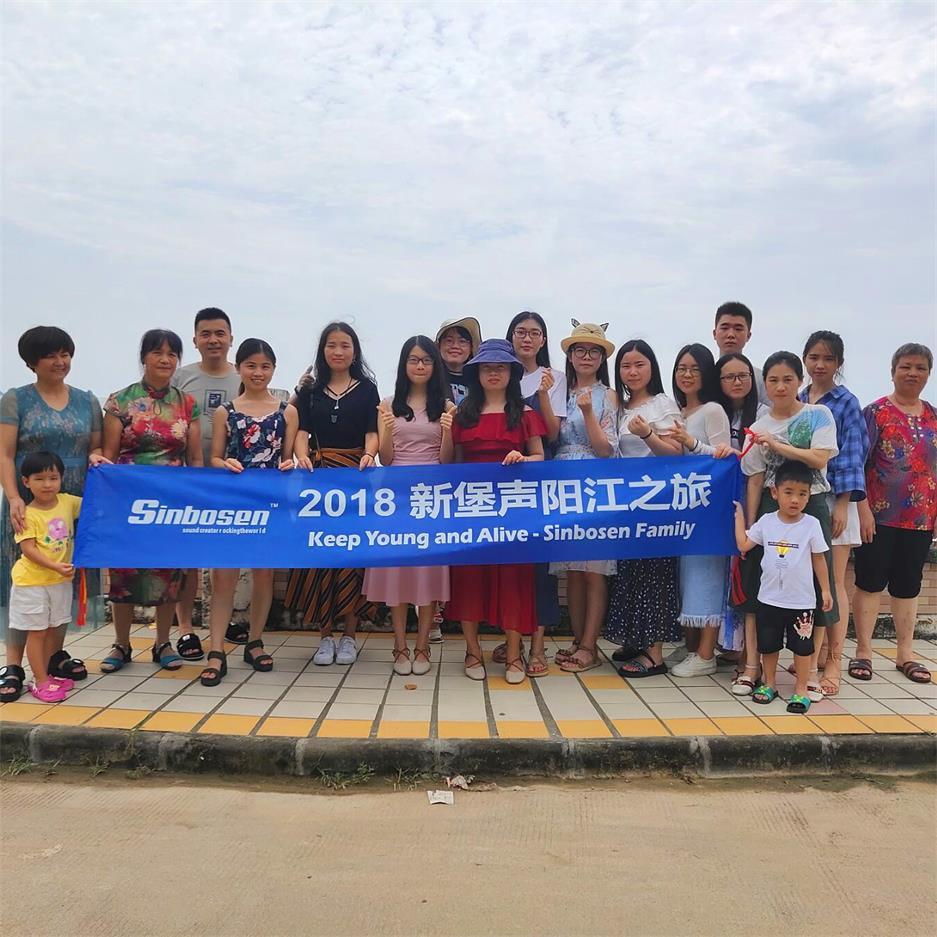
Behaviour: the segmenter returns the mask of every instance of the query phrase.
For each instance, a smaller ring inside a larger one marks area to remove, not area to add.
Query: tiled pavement
[[[100,675],[97,664],[114,638],[110,629],[72,635],[67,643],[72,655],[86,659],[91,673],[61,705],[43,705],[25,694],[19,702],[0,705],[0,721],[234,735],[339,738],[592,738],[730,735],[734,736],[814,734],[937,733],[937,683],[914,685],[894,669],[895,642],[876,640],[875,678],[865,683],[844,676],[840,696],[812,706],[807,717],[788,714],[781,699],[766,707],[730,695],[731,668],[721,670],[715,675],[681,680],[667,676],[623,681],[610,661],[583,675],[567,675],[551,664],[550,674],[517,687],[503,681],[503,666],[489,664],[486,683],[471,682],[462,675],[463,643],[457,636],[433,647],[433,668],[426,676],[396,676],[391,673],[391,635],[361,634],[359,659],[352,667],[315,667],[310,661],[319,640],[316,633],[266,633],[263,640],[277,662],[271,673],[255,673],[243,662],[241,648],[229,647],[229,674],[216,689],[199,685],[200,664],[189,664],[172,674],[148,662],[153,626],[139,625],[133,633],[134,661],[115,675]],[[937,642],[915,641],[915,655],[937,674]],[[780,674],[781,696],[788,696],[794,677]],[[566,641],[548,642],[548,657]],[[484,640],[487,659],[498,639]],[[847,642],[846,656],[854,652],[854,642]],[[615,648],[603,644],[606,655]]]

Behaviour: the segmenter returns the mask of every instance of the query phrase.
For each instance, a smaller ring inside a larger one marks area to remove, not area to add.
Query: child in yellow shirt
[[[26,654],[35,679],[29,688],[30,693],[42,702],[51,703],[63,701],[74,683],[71,679],[50,676],[47,669],[52,649],[53,630],[71,620],[73,567],[71,561],[73,552],[75,521],[80,512],[81,498],[60,492],[64,466],[58,454],[41,451],[27,454],[21,466],[22,482],[32,495],[32,501],[26,506],[24,530],[14,536],[23,554],[13,566],[9,618],[9,628],[27,631]]]

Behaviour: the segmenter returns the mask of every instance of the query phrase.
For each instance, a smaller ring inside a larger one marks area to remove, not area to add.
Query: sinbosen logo
[[[180,507],[170,507],[154,499],[138,499],[133,502],[127,520],[129,524],[140,525],[175,525],[189,527],[262,527],[267,525],[270,514],[269,510],[229,509],[198,508],[191,505]]]

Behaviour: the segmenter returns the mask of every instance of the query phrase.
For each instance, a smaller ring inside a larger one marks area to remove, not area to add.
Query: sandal
[[[269,653],[263,652],[264,646],[262,639],[257,639],[245,645],[244,649],[243,658],[245,662],[250,664],[255,671],[262,672],[268,672],[273,670],[274,662],[272,657]],[[263,653],[254,656],[250,652],[259,648]]]
[[[835,677],[827,676],[825,672],[820,679],[820,687],[824,697],[830,697],[838,695],[840,687],[840,678],[838,672]]]
[[[601,661],[595,647],[590,648],[584,646],[580,646],[576,653],[572,656],[563,660],[560,664],[560,668],[565,672],[574,673],[582,673],[596,668],[601,666]],[[580,655],[584,652],[588,657],[588,661],[584,662]]]
[[[129,647],[125,648],[115,642],[111,648],[118,653],[113,653],[101,660],[100,667],[101,673],[107,674],[116,672],[123,668],[124,665],[132,662],[132,649]]]
[[[49,676],[57,678],[66,678],[76,682],[86,679],[88,675],[87,668],[83,660],[76,658],[71,658],[67,651],[59,650],[50,657],[47,668]]]
[[[756,679],[746,675],[746,670],[756,674],[759,668],[755,665],[745,665],[742,671],[737,671],[731,687],[732,694],[740,697],[751,696],[756,686]]]
[[[52,677],[46,677],[48,678],[39,685],[34,681],[30,684],[29,689],[30,694],[42,702],[49,703],[56,703],[64,701],[67,697],[67,691],[64,685]]]
[[[811,676],[806,685],[807,695],[811,702],[822,702],[824,695],[819,680],[818,671],[811,671]],[[812,675],[817,675],[816,679]]]
[[[235,622],[231,621],[227,627],[225,636],[225,640],[230,643],[241,645],[247,644],[249,638],[249,628],[248,624],[241,622]]]
[[[176,644],[176,650],[180,658],[189,661],[195,661],[203,659],[205,655],[201,642],[198,636],[193,633],[187,633],[179,637]]]
[[[796,714],[806,714],[810,707],[811,701],[808,696],[798,694],[794,694],[790,698],[786,708],[788,712]]]
[[[634,659],[642,654],[642,649],[626,646],[622,646],[611,655],[613,661],[626,662]]]
[[[870,681],[874,673],[871,660],[863,658],[854,658],[849,661],[847,672],[852,679],[863,681]]]
[[[632,679],[663,675],[669,671],[665,663],[656,664],[653,659],[645,650],[637,654],[634,658],[626,662],[626,664],[618,669],[619,675],[627,679]],[[650,666],[643,663],[639,658],[644,658]],[[630,665],[636,669],[628,669],[627,665]]]
[[[507,646],[505,642],[503,642],[495,647],[492,653],[492,661],[495,663],[506,663],[507,657]]]
[[[472,680],[481,681],[485,680],[486,676],[486,671],[483,658],[470,653],[465,654],[464,670],[465,676]],[[470,665],[469,661],[475,661]]]
[[[167,641],[162,644],[153,646],[152,651],[152,661],[168,671],[177,671],[183,666],[184,660],[178,654],[174,653],[171,642]]]
[[[900,664],[896,664],[896,669],[900,671],[909,680],[918,684],[926,684],[931,682],[932,678],[930,670],[918,661],[910,660]]]
[[[5,665],[0,670],[0,703],[14,702],[22,695],[26,676],[22,667],[18,665]]]
[[[513,660],[505,662],[505,671],[504,678],[506,683],[513,685],[517,685],[523,683],[527,676],[526,669],[526,664],[523,655]]]
[[[554,661],[558,663],[573,656],[579,649],[579,643],[574,638],[568,647],[557,650],[554,655]]]
[[[767,705],[774,701],[779,694],[775,688],[762,683],[756,688],[752,694],[752,702],[760,704]]]
[[[398,675],[408,675],[412,673],[412,664],[409,649],[405,646],[402,648],[393,648],[392,652],[394,660],[393,665],[393,672]]]
[[[211,687],[219,685],[223,677],[227,675],[227,670],[226,653],[219,651],[210,651],[207,656],[208,662],[214,659],[222,661],[219,667],[207,666],[201,671],[200,682],[202,686]]]
[[[413,656],[412,671],[413,675],[424,675],[430,671],[431,667],[431,653],[429,647],[423,648],[415,647]]]
[[[531,654],[527,663],[526,672],[528,677],[536,678],[549,674],[549,665],[544,653],[535,654]]]

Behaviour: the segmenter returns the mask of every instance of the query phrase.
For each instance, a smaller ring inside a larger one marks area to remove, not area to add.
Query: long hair
[[[572,345],[566,357],[565,372],[568,390],[578,387],[578,376],[572,364],[572,350],[576,345]],[[603,356],[601,364],[596,372],[596,380],[606,387],[611,387],[607,354],[606,356],[603,348],[602,350]],[[590,344],[586,339],[582,344]]]
[[[759,404],[759,397],[758,388],[755,381],[755,373],[751,362],[745,355],[739,352],[732,352],[724,355],[716,362],[714,367],[717,378],[717,395],[715,399],[723,408],[729,420],[731,426],[737,411],[731,398],[726,394],[721,381],[722,368],[731,361],[737,360],[748,368],[751,378],[751,384],[748,392],[743,400],[740,410],[741,416],[740,430],[743,431],[751,426],[755,421]]]
[[[698,343],[692,343],[684,346],[676,355],[672,377],[672,387],[674,398],[681,408],[687,407],[686,395],[679,389],[676,378],[677,366],[681,358],[688,354],[693,358],[696,364],[700,369],[701,385],[699,396],[700,403],[705,403],[716,400],[719,381],[716,375],[714,359],[712,354],[706,346]]]
[[[359,339],[354,329],[348,323],[341,321],[334,321],[325,326],[320,336],[312,372],[313,376],[312,393],[323,390],[331,380],[332,374],[325,357],[325,348],[329,335],[334,332],[340,332],[346,335],[351,339],[353,346],[353,360],[348,372],[351,378],[360,381],[369,381],[376,384],[375,376],[363,358]]]
[[[648,359],[651,365],[651,377],[647,386],[648,394],[655,395],[664,393],[659,363],[652,349],[648,343],[640,339],[633,339],[624,343],[619,350],[614,363],[615,377],[615,387],[620,409],[631,396],[630,391],[625,385],[620,376],[620,366],[622,358],[629,352],[636,351]]]
[[[451,388],[446,376],[445,367],[438,349],[434,341],[424,335],[417,335],[410,338],[403,344],[399,358],[392,408],[394,415],[410,421],[414,419],[413,411],[407,401],[411,388],[411,382],[407,375],[407,360],[414,348],[419,347],[432,361],[433,370],[426,387],[427,398],[426,403],[427,416],[430,422],[437,422],[445,411],[447,402],[451,399]]]
[[[538,325],[543,333],[544,344],[538,351],[536,355],[536,364],[541,367],[551,368],[550,355],[549,355],[547,326],[544,320],[538,313],[531,311],[524,311],[514,316],[507,329],[506,340],[513,344],[513,332],[516,326],[521,322],[527,319],[533,319]]]
[[[478,424],[485,401],[485,395],[479,379],[479,366],[469,368],[466,378],[467,395],[459,406],[455,418],[462,427],[473,427]],[[520,424],[525,407],[525,403],[521,394],[520,381],[516,366],[510,368],[510,377],[506,392],[505,411],[508,429],[514,429]]]
[[[277,360],[274,352],[271,346],[264,340],[257,338],[248,338],[241,342],[237,350],[235,357],[235,366],[238,367],[248,358],[256,354],[261,354],[268,358],[275,368]],[[242,381],[239,385],[238,396],[244,393],[245,389],[245,385]]]

